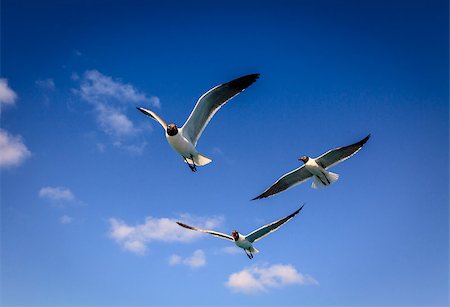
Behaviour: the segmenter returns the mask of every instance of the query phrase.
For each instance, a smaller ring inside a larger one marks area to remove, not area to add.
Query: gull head
[[[169,136],[173,136],[177,134],[178,133],[178,129],[176,125],[174,124],[169,124],[167,127],[167,133]]]
[[[301,157],[297,160],[302,161],[305,163],[307,163],[309,159],[309,157],[305,156],[303,156]]]
[[[237,241],[239,238],[239,233],[235,230],[233,231],[232,232],[232,236],[235,241]]]

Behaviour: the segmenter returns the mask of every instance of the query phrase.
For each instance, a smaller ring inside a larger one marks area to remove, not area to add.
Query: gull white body
[[[337,180],[339,176],[336,174],[327,171],[320,166],[318,164],[315,159],[311,158],[309,158],[309,160],[305,163],[305,167],[314,177],[313,188],[319,188],[323,186],[329,185]],[[337,176],[332,176],[335,175]]]
[[[246,241],[246,236],[245,236],[240,233],[239,232],[239,236],[237,240],[235,240],[235,245],[245,250],[247,250],[251,252],[252,253],[256,253],[259,251],[253,247],[252,243],[247,240]]]
[[[193,156],[194,160],[198,157],[198,153],[196,149],[190,141],[183,136],[182,129],[178,129],[180,130],[180,132],[173,136],[168,135],[166,131],[165,135],[168,142],[174,150],[182,156],[187,158],[186,159],[192,164],[194,164],[194,162],[198,162],[198,161],[191,161],[190,157]],[[195,163],[198,165],[200,165],[200,163]]]
[[[311,173],[316,176],[323,176],[323,168],[319,166],[315,160],[316,159],[310,158],[305,164],[306,169]]]

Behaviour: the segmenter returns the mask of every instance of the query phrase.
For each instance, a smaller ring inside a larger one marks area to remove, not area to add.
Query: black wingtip
[[[301,207],[294,212],[288,216],[288,218],[292,218],[298,214],[303,208],[305,204],[304,203]]]
[[[146,115],[148,115],[148,114],[144,108],[140,107],[137,107],[135,108]]]
[[[360,144],[363,145],[368,141],[371,135],[372,134],[368,134],[365,138],[360,141]]]
[[[259,72],[254,74],[251,74],[240,77],[229,82],[229,86],[232,88],[237,88],[244,89],[248,87],[254,83],[260,76]]]
[[[303,204],[299,209],[295,211],[292,215],[293,216],[297,215],[303,208],[305,204]]]
[[[250,200],[252,201],[262,199],[262,198],[266,198],[268,196],[263,196],[263,194],[262,194]]]
[[[184,228],[192,230],[197,230],[196,228],[180,222],[176,222],[178,225]]]
[[[186,228],[191,229],[191,227],[183,223],[177,221],[176,223],[180,226]]]
[[[137,109],[138,110],[147,116],[149,116],[151,118],[156,120],[155,117],[144,108],[140,107],[136,107]]]

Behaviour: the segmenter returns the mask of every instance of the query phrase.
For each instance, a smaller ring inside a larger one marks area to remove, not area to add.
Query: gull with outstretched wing
[[[259,74],[250,74],[219,85],[209,90],[199,98],[191,114],[183,126],[179,128],[174,124],[168,124],[158,116],[154,112],[141,107],[137,108],[141,112],[160,123],[165,130],[167,140],[174,150],[181,155],[192,171],[196,172],[196,166],[202,166],[211,162],[212,160],[199,153],[196,149],[196,145],[203,131],[215,113],[228,101],[251,85],[259,78]]]
[[[318,189],[329,185],[338,180],[339,175],[325,170],[349,158],[358,152],[368,140],[370,138],[370,134],[363,139],[351,145],[330,150],[317,158],[311,158],[307,156],[303,156],[298,159],[304,163],[302,166],[282,176],[273,184],[261,194],[252,200],[259,199],[268,197],[293,187],[303,182],[312,177],[314,178],[312,185],[313,188]]]
[[[245,236],[234,230],[231,236],[226,234],[210,230],[202,229],[187,225],[178,221],[177,224],[185,228],[196,231],[207,233],[217,237],[232,241],[239,247],[243,249],[250,260],[253,258],[253,253],[260,252],[255,248],[253,247],[253,243],[257,241],[271,233],[275,231],[284,224],[290,220],[302,210],[303,206],[291,214],[283,218],[266,225],[256,230]]]

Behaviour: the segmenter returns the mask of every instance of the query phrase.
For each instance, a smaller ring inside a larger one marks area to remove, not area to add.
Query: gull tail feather
[[[318,176],[314,176],[314,180],[312,184],[312,187],[315,189],[320,189],[329,185],[330,185],[339,179],[339,175],[335,173],[325,171],[324,173],[324,177],[320,178]]]
[[[212,162],[212,160],[203,155],[199,153],[194,157],[194,159],[195,165],[199,166],[203,166]]]
[[[250,252],[254,254],[259,253],[259,250],[255,248],[253,246],[250,248]]]

